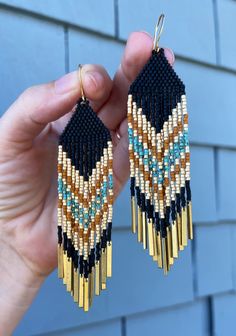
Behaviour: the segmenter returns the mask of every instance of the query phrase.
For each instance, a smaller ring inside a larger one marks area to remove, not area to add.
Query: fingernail
[[[83,79],[83,85],[85,92],[89,89],[91,93],[97,90],[102,87],[103,83],[103,76],[98,72],[86,72]]]
[[[172,49],[168,48],[164,48],[164,53],[170,64],[173,65],[173,64],[175,60],[174,51],[173,53]]]
[[[62,95],[78,89],[80,84],[79,82],[79,78],[78,71],[74,71],[74,72],[69,73],[55,81],[54,89],[56,94]],[[83,87],[86,94],[86,90],[97,90],[100,85],[102,84],[103,78],[101,74],[97,72],[94,72],[88,71],[83,73],[82,77],[82,81]]]

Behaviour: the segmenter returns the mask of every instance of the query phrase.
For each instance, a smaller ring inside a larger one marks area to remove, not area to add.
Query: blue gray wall
[[[152,33],[158,16],[163,11],[166,15],[165,33],[162,38],[162,45],[173,48],[177,56],[176,69],[186,83],[189,101],[191,141],[192,145],[192,180],[195,241],[181,255],[168,277],[164,277],[130,233],[129,197],[128,186],[124,190],[115,207],[114,240],[114,274],[108,285],[108,291],[96,299],[90,312],[85,314],[77,308],[54,273],[48,278],[35,301],[15,333],[16,336],[39,335],[90,335],[136,336],[151,335],[189,335],[193,336],[220,335],[235,335],[236,297],[236,102],[236,0],[180,0],[176,1],[162,0],[66,0],[0,0],[0,109],[2,113],[21,91],[31,85],[51,80],[77,67],[78,63],[102,63],[113,74],[120,61],[126,38],[133,30],[147,30]]]

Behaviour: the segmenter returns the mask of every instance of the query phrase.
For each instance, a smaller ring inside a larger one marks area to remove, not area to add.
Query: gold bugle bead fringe
[[[102,248],[101,261],[102,272],[101,277],[101,282],[102,290],[106,289],[107,270],[107,251],[105,247],[103,250]]]
[[[159,268],[163,268],[163,251],[162,246],[161,235],[159,231],[157,234],[157,260],[158,266]]]
[[[88,312],[89,308],[89,280],[88,278],[84,278],[84,305],[83,303],[84,311],[87,312]]]
[[[178,258],[178,241],[177,230],[177,226],[176,221],[174,222],[173,223],[171,227],[172,241],[172,246],[173,256],[174,258]]]
[[[178,240],[179,250],[183,250],[184,248],[183,244],[182,243],[182,221],[181,216],[178,212],[177,214],[177,220],[178,236]]]
[[[169,270],[168,253],[168,248],[167,237],[163,238],[162,239],[162,253],[163,251],[162,255],[163,263],[164,275],[168,275],[167,274]]]
[[[185,248],[187,245],[188,234],[187,229],[187,211],[185,206],[184,208],[182,208],[181,218],[182,222],[182,244]]]
[[[79,276],[79,307],[82,308],[84,307],[84,277],[81,273]]]
[[[73,287],[71,286],[73,285],[72,282],[72,260],[71,258],[67,258],[67,281],[66,279],[67,291],[70,292],[71,292]]]
[[[158,258],[157,245],[157,239],[156,230],[154,226],[153,227],[153,249],[154,247],[153,256],[153,261],[157,262]]]
[[[71,273],[71,293],[70,291],[72,298],[74,295],[74,271],[73,264],[72,262]]]
[[[78,269],[74,269],[73,282],[73,294],[74,302],[78,303],[79,301],[79,278]]]
[[[108,242],[107,247],[107,277],[111,277],[112,275],[112,242]]]
[[[168,258],[168,262],[169,266],[173,265],[174,263],[173,255],[172,246],[172,237],[170,229],[170,227],[167,227],[167,246]]]
[[[142,220],[142,213],[140,208],[138,206],[138,242],[142,242],[143,240],[143,235]]]
[[[153,224],[151,219],[148,219],[148,240],[149,254],[150,256],[154,256],[154,245],[153,230]]]
[[[63,284],[65,284],[66,286],[67,282],[67,253],[65,250],[63,253],[63,269],[64,271]]]
[[[143,249],[147,249],[147,229],[146,220],[146,216],[145,212],[142,212],[142,231]]]
[[[58,244],[58,277],[62,279],[63,279],[64,275],[63,264],[63,248],[62,244]]]
[[[187,210],[188,226],[188,238],[192,240],[193,238],[193,229],[192,214],[192,204],[190,201],[187,205]]]
[[[132,220],[132,232],[135,233],[136,233],[136,209],[135,198],[133,197],[131,197],[131,204]]]
[[[89,306],[91,307],[92,305],[94,293],[94,285],[95,277],[94,268],[92,268],[91,273],[89,275]]]
[[[95,266],[95,295],[100,295],[101,289],[101,272],[100,261],[96,261]]]

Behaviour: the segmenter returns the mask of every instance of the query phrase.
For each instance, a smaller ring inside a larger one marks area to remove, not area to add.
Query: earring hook
[[[83,101],[87,101],[86,100],[84,93],[83,85],[82,76],[82,66],[80,63],[78,67],[79,69],[79,79],[80,83],[81,97]]]
[[[159,44],[160,38],[162,34],[164,26],[165,16],[164,14],[161,14],[156,25],[155,30],[153,46],[153,50],[157,51],[158,53],[159,49]]]

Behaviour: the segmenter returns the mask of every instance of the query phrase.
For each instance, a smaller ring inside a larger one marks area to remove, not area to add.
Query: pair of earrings
[[[185,87],[165,57],[164,52],[158,45],[165,17],[162,13],[156,27],[153,50],[149,60],[130,88],[128,96],[127,111],[129,146],[132,232],[137,233],[139,242],[143,244],[144,249],[149,249],[149,254],[166,275],[174,261],[187,244],[193,237],[190,180],[190,156],[188,134],[188,118],[186,102]],[[111,136],[109,131],[91,108],[82,90],[82,98],[78,101],[74,114],[60,137],[58,152],[58,275],[81,308],[87,312],[92,304],[94,294],[99,295],[106,287],[107,280],[112,274],[112,241],[113,183],[113,157]],[[82,87],[81,65],[79,71]]]

